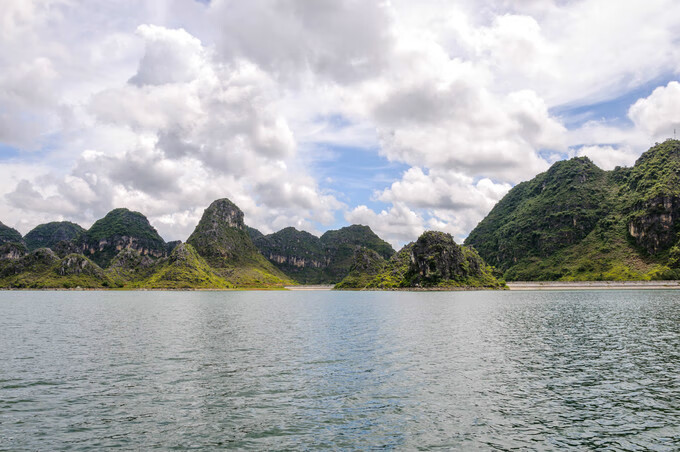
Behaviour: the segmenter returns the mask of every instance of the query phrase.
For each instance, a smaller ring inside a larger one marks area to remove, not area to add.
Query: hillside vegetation
[[[548,171],[516,186],[503,198],[469,235],[464,244],[473,246],[487,262],[502,271],[506,280],[631,280],[680,278],[678,270],[678,235],[680,211],[680,141],[669,140],[651,148],[640,157],[633,167],[603,171],[585,157],[555,163]]]

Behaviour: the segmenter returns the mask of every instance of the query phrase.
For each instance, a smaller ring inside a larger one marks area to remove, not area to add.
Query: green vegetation
[[[361,247],[354,252],[354,258],[348,275],[339,283],[335,287],[336,289],[357,288],[367,288],[375,278],[384,270],[386,263],[385,259],[376,252],[370,249]]]
[[[304,231],[299,231],[291,226],[272,234],[257,237],[253,242],[259,251],[276,267],[292,279],[303,284],[320,284],[324,282],[323,271],[327,264],[326,257],[318,237]]]
[[[113,258],[123,249],[130,248],[157,258],[167,255],[167,245],[144,215],[138,212],[134,212],[124,208],[119,208],[111,211],[103,218],[95,222],[90,229],[80,235],[68,245],[59,244],[57,250],[61,255],[64,251],[64,247],[71,252],[82,252],[103,268],[108,267]]]
[[[123,249],[112,259],[106,271],[107,276],[112,280],[117,287],[123,287],[133,283],[137,283],[151,276],[156,269],[156,265],[157,261],[148,255],[143,255],[138,251],[131,249]]]
[[[234,286],[216,274],[190,244],[181,244],[174,249],[170,256],[159,261],[153,272],[149,277],[127,287],[133,287],[175,289],[199,288],[204,289],[220,289],[233,288]]]
[[[112,281],[105,275],[103,270],[93,262],[81,255],[72,254],[60,259],[53,251],[47,248],[40,248],[18,259],[0,259],[0,288],[65,288],[69,289],[76,288],[98,288],[113,287]]]
[[[628,280],[665,279],[678,277],[671,251],[678,242],[680,211],[680,141],[668,140],[645,152],[632,168],[617,168],[612,171],[602,171],[585,157],[555,163],[548,171],[514,187],[470,234],[465,243],[474,246],[485,260],[503,271],[506,280]]]
[[[31,251],[40,248],[50,248],[54,250],[56,245],[62,241],[71,241],[85,231],[82,227],[74,223],[65,221],[53,222],[39,225],[29,232],[24,238],[27,248]]]
[[[0,244],[7,243],[23,243],[22,235],[16,230],[3,224],[4,223],[0,222]]]
[[[353,264],[348,276],[336,285],[336,289],[363,289],[426,288],[501,288],[505,285],[493,276],[493,269],[484,262],[475,250],[457,245],[450,234],[428,230],[420,236],[416,242],[408,244],[388,261],[372,250],[360,249],[355,252]]]
[[[328,231],[319,238],[307,232],[290,227],[269,235],[258,237],[253,241],[262,254],[279,269],[296,281],[303,284],[321,284],[336,283],[344,278],[348,274],[353,263],[354,254],[357,249],[364,248],[373,250],[385,259],[389,259],[395,252],[390,244],[379,238],[368,226],[352,225],[341,229]]]
[[[272,265],[258,250],[253,243],[246,229],[243,219],[243,213],[237,206],[227,199],[220,199],[212,203],[205,211],[196,228],[187,241],[197,252],[215,271],[218,275],[236,286],[243,287],[281,286],[293,283],[286,275]]]

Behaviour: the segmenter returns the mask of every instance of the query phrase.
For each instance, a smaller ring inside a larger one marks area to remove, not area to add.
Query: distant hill
[[[82,233],[64,249],[63,241],[57,249],[59,253],[69,252],[82,253],[103,268],[107,267],[113,258],[123,249],[131,249],[158,259],[167,254],[167,246],[165,242],[143,214],[123,208],[119,208],[111,211],[103,218],[97,221],[86,231]]]
[[[260,251],[269,261],[295,281],[304,284],[320,284],[337,283],[347,275],[350,269],[355,251],[360,248],[365,248],[373,250],[385,259],[389,259],[395,252],[390,244],[379,238],[368,226],[352,225],[341,229],[328,231],[319,238],[305,231],[300,231],[292,227],[287,228],[272,234],[255,236],[254,243]]]
[[[7,226],[0,221],[0,244],[9,243],[19,243],[23,244],[24,243],[23,239],[21,235],[17,230]]]
[[[27,248],[31,251],[42,247],[54,249],[57,244],[62,241],[71,241],[77,237],[86,230],[77,224],[67,221],[61,221],[59,222],[51,222],[37,226],[28,233],[24,238]]]
[[[646,151],[631,168],[617,168],[612,171],[603,171],[585,157],[555,163],[548,171],[516,186],[503,198],[469,235],[464,244],[473,246],[486,261],[501,270],[507,280],[611,280],[679,278],[680,251],[678,247],[680,224],[680,141],[668,140]]]

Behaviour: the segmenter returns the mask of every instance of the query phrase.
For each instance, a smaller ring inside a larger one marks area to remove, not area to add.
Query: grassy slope
[[[138,288],[153,288],[176,289],[196,288],[207,289],[220,289],[233,288],[234,286],[218,275],[196,251],[190,244],[181,244],[174,249],[170,256],[159,261],[154,267],[151,275],[137,282],[130,283],[125,287]]]

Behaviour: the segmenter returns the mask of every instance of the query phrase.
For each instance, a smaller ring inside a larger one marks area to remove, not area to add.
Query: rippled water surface
[[[674,450],[680,449],[680,291],[585,291],[581,292],[456,292],[452,293],[334,292],[0,292],[0,450],[96,450],[114,446],[126,449],[252,448],[257,449],[442,449],[554,450],[573,449]]]

